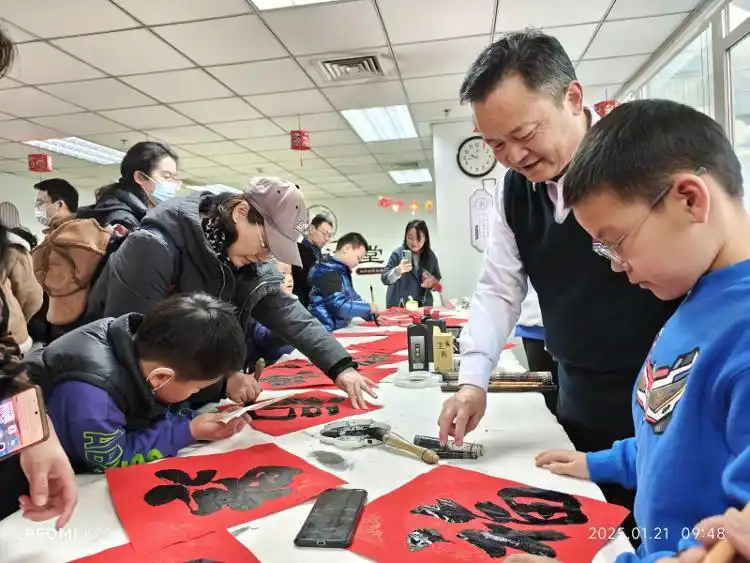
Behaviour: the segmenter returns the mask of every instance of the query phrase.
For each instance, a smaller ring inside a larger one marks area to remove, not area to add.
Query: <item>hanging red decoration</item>
[[[387,196],[380,196],[378,202],[379,207],[386,209],[390,208],[392,206],[393,202],[392,203],[392,198]]]
[[[302,152],[311,150],[311,141],[310,132],[302,128],[301,123],[301,117],[298,122],[298,129],[290,131],[290,148],[294,151],[302,151]],[[300,158],[300,166],[303,167],[303,158],[301,153]]]
[[[412,201],[409,206],[410,212],[411,210],[411,215],[416,215],[416,213],[419,208],[419,206],[416,200],[412,200]]]
[[[600,117],[604,117],[617,107],[617,100],[605,100],[595,104],[594,107],[595,110]]]
[[[403,200],[394,200],[392,208],[394,212],[399,213],[402,209],[404,205],[404,204]]]
[[[434,202],[431,200],[427,200],[424,205],[425,210],[429,213],[430,213],[433,211],[434,207]]]
[[[29,171],[39,173],[52,172],[52,166],[51,155],[45,154],[30,154],[28,157],[28,167]]]

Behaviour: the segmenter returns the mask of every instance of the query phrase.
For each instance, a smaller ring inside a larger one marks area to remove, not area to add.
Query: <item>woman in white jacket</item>
[[[545,336],[542,317],[537,294],[533,287],[529,282],[527,295],[522,304],[521,312],[515,332],[516,336],[521,338],[527,358],[529,370],[533,372],[543,372],[548,371],[552,373],[553,380],[557,385],[557,363],[546,349],[544,340]],[[552,413],[556,415],[557,390],[544,393],[545,402]]]

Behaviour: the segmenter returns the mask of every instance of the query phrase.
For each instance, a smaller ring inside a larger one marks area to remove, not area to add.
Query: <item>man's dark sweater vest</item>
[[[514,233],[523,266],[538,294],[544,324],[546,346],[560,365],[558,415],[562,422],[570,421],[606,435],[625,437],[633,435],[631,399],[636,378],[655,337],[680,302],[662,302],[650,292],[630,284],[625,274],[612,272],[610,262],[592,252],[592,241],[570,212],[562,224],[555,223],[554,204],[549,196],[547,184],[535,185],[517,172],[508,171],[504,184],[504,207],[508,224]]]

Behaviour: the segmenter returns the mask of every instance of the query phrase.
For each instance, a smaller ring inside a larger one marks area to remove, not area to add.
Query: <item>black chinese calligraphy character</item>
[[[373,246],[369,246],[363,258],[362,263],[382,263],[385,261],[382,259],[383,251],[377,244]]]
[[[196,559],[185,562],[186,563],[220,563],[217,561],[211,560],[203,558],[199,559]]]
[[[360,367],[369,367],[381,364],[388,363],[393,363],[393,361],[390,354],[374,352],[372,353],[358,355],[355,359],[357,363]]]
[[[436,530],[429,528],[422,528],[413,531],[407,535],[407,545],[410,551],[414,552],[422,550],[438,542],[450,543]]]
[[[225,508],[238,511],[248,511],[260,506],[266,501],[284,497],[292,492],[289,487],[295,476],[301,473],[300,469],[283,466],[261,466],[248,470],[241,478],[226,478],[214,479],[217,470],[200,470],[194,480],[187,473],[176,469],[168,469],[155,472],[155,476],[172,484],[158,485],[148,491],[144,496],[144,500],[148,505],[156,507],[168,504],[176,500],[182,501],[192,514],[199,516],[211,515]]]
[[[303,385],[307,379],[317,377],[319,373],[309,370],[301,370],[294,373],[284,374],[280,373],[276,373],[269,375],[262,375],[261,381],[272,387],[279,387],[277,388],[288,387],[294,385]]]
[[[476,520],[487,529],[463,529],[455,536],[484,551],[492,558],[504,557],[509,547],[529,554],[556,558],[556,551],[544,542],[564,541],[570,537],[556,530],[515,530],[503,524],[518,524],[544,526],[584,524],[589,520],[582,510],[580,501],[568,494],[531,487],[508,487],[497,492],[510,510],[489,501],[475,502],[476,513],[448,498],[438,498],[434,504],[414,507],[410,512],[436,518],[451,524],[465,524]],[[407,544],[411,547],[412,543],[422,550],[435,542],[424,532],[430,528],[421,528],[411,533],[407,538]]]
[[[305,397],[293,396],[258,410],[248,412],[253,420],[291,420],[298,417],[311,418],[316,418],[321,416],[325,413],[329,416],[334,416],[340,414],[340,404],[346,400],[344,397],[334,396],[324,399],[316,397]]]

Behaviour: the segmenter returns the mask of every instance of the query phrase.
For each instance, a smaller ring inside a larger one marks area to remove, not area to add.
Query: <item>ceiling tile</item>
[[[109,110],[100,112],[104,116],[135,129],[142,130],[181,126],[192,124],[192,121],[186,117],[165,106],[149,106],[147,107]]]
[[[472,37],[407,45],[395,46],[394,51],[402,77],[406,78],[457,73],[465,73],[477,56],[488,45],[488,35]]]
[[[0,121],[11,120],[16,118],[12,116],[7,114],[1,113],[0,114]]]
[[[393,44],[418,42],[477,35],[486,33],[489,41],[495,0],[472,0],[470,9],[467,4],[453,0],[379,0],[378,4],[390,39]]]
[[[109,133],[97,135],[81,135],[84,139],[109,147],[125,151],[136,143],[148,140],[148,137],[142,133],[133,131],[123,131],[115,133]]]
[[[30,154],[37,152],[48,154],[47,152],[31,146],[18,143],[12,143],[4,142],[0,144],[0,157],[10,159],[24,159]]]
[[[424,140],[431,140],[432,136],[432,123],[428,122],[417,122],[417,131],[419,135]],[[412,108],[415,104],[412,104]]]
[[[406,100],[400,81],[385,81],[383,82],[373,82],[368,84],[325,88],[324,93],[338,110],[405,104]]]
[[[303,153],[289,149],[281,150],[262,151],[258,154],[272,162],[279,163],[295,163],[299,164],[301,157],[305,161],[317,160],[319,158],[307,152]]]
[[[578,78],[585,87],[594,85],[609,84],[624,82],[634,74],[648,59],[648,55],[638,55],[640,56],[622,57],[611,59],[607,59],[585,60],[580,62],[575,70]]]
[[[3,28],[6,33],[16,44],[29,41],[33,41],[37,39],[36,36],[24,31],[13,25],[4,20],[3,23]]]
[[[80,81],[68,83],[40,86],[40,88],[46,92],[90,110],[102,110],[126,107],[134,107],[154,104],[153,100],[119,81],[115,79],[101,79],[103,80]]]
[[[28,84],[39,84],[66,81],[66,82],[103,77],[102,73],[90,66],[77,60],[69,55],[46,43],[39,42],[21,44],[17,46],[18,55],[8,76]]]
[[[413,103],[410,106],[410,111],[413,119],[418,122],[439,122],[447,119],[466,118],[472,118],[472,112],[470,104],[462,104],[456,99],[437,102]]]
[[[221,141],[212,143],[190,144],[184,145],[180,147],[194,154],[212,157],[216,155],[245,153],[246,149],[231,141]]]
[[[624,56],[630,55],[649,54],[656,50],[661,44],[680,24],[685,19],[685,14],[675,14],[673,15],[607,22],[602,25],[585,55],[585,59],[593,59]],[[622,41],[623,37],[627,37],[628,41]]]
[[[0,90],[0,111],[19,117],[33,117],[70,113],[76,113],[81,111],[81,109],[69,103],[59,100],[48,94],[32,88],[18,88],[20,89]]]
[[[253,119],[262,117],[258,112],[240,98],[239,97],[198,101],[172,104],[171,107],[176,110],[201,123],[216,123],[229,121]]]
[[[362,186],[378,185],[384,183],[392,182],[391,176],[384,172],[378,172],[380,173],[358,174],[351,174],[348,176],[350,180]]]
[[[0,160],[0,172],[24,172],[28,171],[28,162],[25,160]]]
[[[262,164],[269,162],[259,155],[249,151],[242,153],[222,155],[218,155],[212,158],[214,161],[222,165],[230,166],[239,165]]]
[[[4,121],[0,122],[0,138],[16,141],[41,140],[61,137],[59,132],[28,121],[18,120]]]
[[[326,159],[333,167],[343,166],[365,165],[377,163],[374,157],[370,155],[360,155],[357,156],[330,157]]]
[[[422,146],[419,139],[408,139],[404,140],[386,141],[369,143],[366,145],[370,152],[377,156],[383,154],[402,153],[412,151],[422,151]]]
[[[696,8],[701,2],[701,0],[659,0],[657,3],[652,0],[617,0],[614,6],[608,15],[608,20],[633,18],[683,12],[689,12]]]
[[[68,179],[72,176],[87,176],[90,172],[91,166],[97,166],[83,160],[65,156],[59,154],[51,153],[53,171],[56,170],[65,170],[64,178]],[[72,174],[70,170],[76,170]]]
[[[153,72],[184,68],[194,66],[186,58],[163,41],[145,29],[138,29],[125,31],[55,40],[53,44],[96,67],[112,75],[124,75]],[[176,90],[189,88],[180,88],[178,83],[172,86]]]
[[[63,2],[56,0],[35,0],[32,10],[27,3],[16,0],[0,0],[0,12],[3,18],[36,35],[45,38],[94,33],[136,27],[137,23],[112,3],[99,0],[67,0]]]
[[[358,0],[344,3],[318,4],[287,10],[278,10],[265,13],[264,18],[272,30],[294,55],[300,55],[383,46],[387,44],[377,13],[372,3],[368,0]]]
[[[366,155],[370,154],[365,144],[360,142],[360,143],[348,145],[332,145],[315,147],[314,152],[319,156],[325,158],[343,156]]]
[[[316,172],[325,172],[330,175],[337,175],[336,171],[324,160],[313,153],[306,152],[308,153],[297,153],[303,155],[302,166],[299,165],[299,161],[295,161],[295,169],[297,174],[305,176],[309,172],[315,173]]]
[[[240,95],[264,94],[274,92],[308,89],[313,87],[312,82],[291,58],[208,68],[207,70]]]
[[[574,9],[566,10],[560,10],[559,0],[535,0],[534,2],[520,3],[516,0],[499,0],[495,31],[504,32],[522,30],[529,27],[538,28],[598,22],[602,19],[612,0],[578,0]]]
[[[34,118],[33,121],[41,125],[55,129],[69,136],[79,136],[89,134],[97,134],[108,133],[127,130],[127,127],[109,120],[93,113],[80,113],[78,114],[73,114]]]
[[[221,140],[220,136],[206,127],[199,125],[192,125],[183,127],[160,129],[147,131],[149,135],[162,140],[170,144],[183,144],[194,143],[213,142]]]
[[[597,24],[587,24],[583,25],[553,28],[547,28],[542,31],[558,39],[562,45],[569,57],[574,63],[580,58],[597,28]]]
[[[238,140],[237,143],[251,150],[275,150],[289,148],[291,142],[290,137],[287,133],[286,135],[267,136]]]
[[[257,119],[251,120],[214,124],[210,124],[209,127],[220,134],[229,139],[244,139],[268,136],[281,136],[284,132],[280,128],[268,119]]]
[[[0,89],[5,89],[18,87],[23,85],[21,83],[6,77],[3,77],[0,81]]]
[[[297,172],[300,176],[310,181],[315,181],[315,183],[320,183],[342,181],[346,179],[337,173],[332,167],[326,165],[324,161],[313,161],[316,163],[320,162],[320,168],[314,168],[305,166]]]
[[[421,162],[425,160],[425,154],[420,144],[419,150],[399,153],[388,153],[375,155],[379,163],[388,165],[393,164],[404,163]]]
[[[201,69],[190,69],[186,70],[124,77],[122,80],[141,91],[165,103],[222,98],[232,96],[232,92]]]
[[[362,141],[352,130],[337,130],[335,131],[324,131],[311,134],[311,143],[313,148],[325,146],[354,144]]]
[[[368,164],[352,165],[348,164],[346,165],[342,165],[336,166],[337,169],[341,174],[348,175],[361,173],[364,174],[376,173],[384,171],[382,165],[378,164]]]
[[[268,163],[246,164],[233,165],[231,168],[248,176],[248,180],[252,177],[265,174],[286,173],[286,170],[273,163],[267,162]]]
[[[246,100],[261,112],[267,116],[297,116],[303,113],[307,113],[330,112],[333,108],[319,90],[303,90],[299,91],[289,92],[246,97]]]
[[[404,84],[411,103],[422,102],[448,100],[453,101],[457,100],[459,96],[459,90],[465,74],[453,74],[443,76],[427,78],[421,78],[404,80]]]
[[[286,131],[290,131],[298,128],[301,122],[306,130],[313,132],[344,129],[348,128],[348,124],[338,112],[327,112],[315,114],[302,114],[298,116],[278,117],[271,119],[280,127]]]
[[[221,17],[247,13],[249,8],[245,0],[206,0],[143,0],[114,0],[115,3],[139,20],[148,25],[154,25],[186,21],[202,20],[217,17]]]
[[[178,165],[180,170],[189,171],[194,169],[210,167],[216,165],[216,163],[206,158],[198,156],[184,156],[181,153]],[[175,148],[179,150],[179,147],[172,147]]]
[[[198,64],[204,66],[263,60],[284,57],[287,53],[282,46],[273,36],[257,16],[248,14],[243,16],[156,27],[154,31],[172,45]]]

